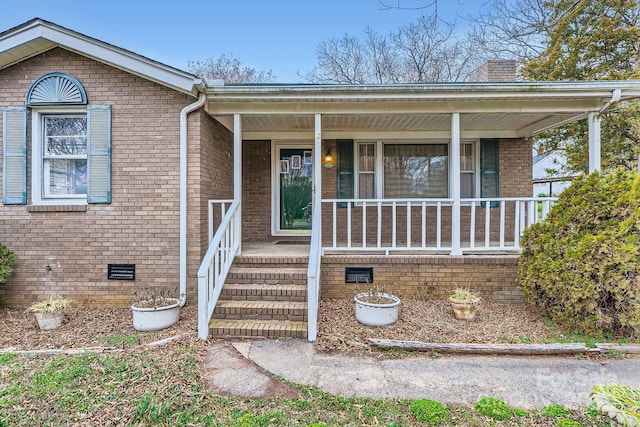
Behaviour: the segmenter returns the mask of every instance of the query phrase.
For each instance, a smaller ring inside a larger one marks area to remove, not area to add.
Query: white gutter
[[[599,114],[602,114],[614,105],[620,101],[622,94],[622,90],[620,89],[614,89],[612,93],[612,96],[610,100],[600,109]]]
[[[189,113],[203,106],[206,100],[206,93],[200,93],[198,101],[187,106],[182,109],[180,115],[180,153],[179,166],[180,170],[179,185],[180,186],[179,203],[180,208],[179,213],[179,299],[180,308],[186,304],[187,281],[187,117]]]

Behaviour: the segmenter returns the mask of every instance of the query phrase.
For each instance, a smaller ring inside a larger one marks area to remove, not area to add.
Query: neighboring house
[[[549,151],[544,153],[533,156],[533,170],[532,174],[533,180],[533,196],[538,196],[542,194],[554,197],[559,195],[560,193],[571,185],[574,176],[567,174],[565,170],[567,162],[566,157],[562,151]]]
[[[0,34],[0,104],[2,108],[2,196],[0,237],[16,254],[15,274],[0,290],[5,305],[21,307],[52,293],[71,297],[85,305],[124,306],[141,287],[174,289],[199,307],[199,335],[207,336],[210,317],[256,317],[250,327],[231,322],[210,329],[224,335],[296,335],[315,339],[318,296],[351,298],[357,283],[370,281],[402,296],[444,297],[456,286],[477,288],[488,300],[521,302],[516,272],[520,233],[549,209],[551,200],[532,199],[531,135],[588,116],[591,131],[592,169],[599,169],[599,114],[615,101],[640,97],[640,81],[510,83],[500,61],[487,63],[486,82],[388,85],[211,85],[193,75],[37,18]],[[302,256],[278,256],[274,243],[304,243]],[[250,299],[269,299],[271,321]],[[224,206],[225,217],[212,224],[209,207]],[[246,247],[253,247],[253,256],[238,256]],[[273,299],[292,299],[282,309]],[[240,308],[235,299],[246,298]]]

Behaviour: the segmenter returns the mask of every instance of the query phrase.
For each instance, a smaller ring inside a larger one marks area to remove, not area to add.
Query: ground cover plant
[[[620,332],[632,336],[640,336],[640,256],[640,175],[632,172],[618,171],[608,175],[596,173],[578,179],[569,189],[565,190],[545,221],[534,225],[525,231],[521,243],[523,250],[520,258],[518,276],[527,300],[564,329],[591,335],[599,335],[609,331]]]

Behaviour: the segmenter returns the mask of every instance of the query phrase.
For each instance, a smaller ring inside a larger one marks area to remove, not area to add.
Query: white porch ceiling
[[[432,138],[450,138],[452,113],[460,113],[460,130],[462,138],[478,138],[489,137],[512,138],[527,137],[556,126],[585,118],[589,113],[598,112],[612,99],[614,92],[621,91],[621,102],[640,97],[640,81],[597,81],[590,82],[453,83],[449,84],[344,86],[336,85],[272,85],[218,86],[207,88],[207,111],[229,129],[233,129],[233,115],[241,115],[243,139],[314,139],[314,114],[322,115],[322,137],[326,139],[341,138],[373,139]]]
[[[361,114],[339,115],[326,114],[322,116],[322,130],[324,138],[413,138],[417,137],[448,138],[451,127],[451,114]],[[485,114],[469,113],[460,115],[461,135],[466,138],[483,137],[495,137],[514,138],[531,135],[531,129],[536,129],[536,124],[544,124],[550,120],[569,120],[570,115],[554,115],[539,113],[521,113]],[[243,139],[282,139],[293,138],[312,139],[314,134],[314,115],[241,115]],[[215,117],[231,130],[233,117],[226,115]]]

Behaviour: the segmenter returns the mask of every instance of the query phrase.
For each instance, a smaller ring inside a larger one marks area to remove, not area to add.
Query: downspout
[[[179,276],[179,302],[181,308],[186,304],[187,283],[187,118],[188,114],[204,105],[206,100],[206,93],[200,93],[198,101],[186,106],[181,110],[180,117],[180,128],[179,183]]]
[[[602,114],[605,112],[615,104],[619,102],[621,98],[622,93],[622,89],[617,89],[613,90],[611,99],[599,110],[598,114]]]

